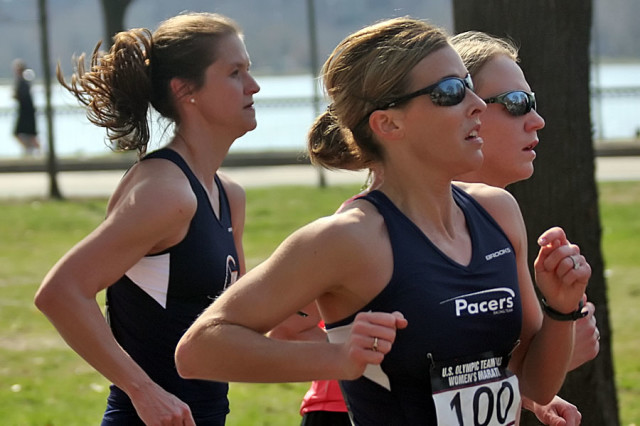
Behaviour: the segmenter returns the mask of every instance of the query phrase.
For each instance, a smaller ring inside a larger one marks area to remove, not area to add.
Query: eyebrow
[[[229,63],[230,68],[231,67],[238,68],[247,68],[247,69],[251,67],[252,63],[251,61],[233,61]]]
[[[421,88],[427,87],[431,85],[435,84],[445,79],[450,78],[454,78],[465,79],[467,75],[471,74],[467,72],[462,76],[460,76],[456,74],[448,74],[440,77],[432,83],[424,84],[420,84]],[[420,88],[417,89],[413,91],[421,90],[420,89]]]

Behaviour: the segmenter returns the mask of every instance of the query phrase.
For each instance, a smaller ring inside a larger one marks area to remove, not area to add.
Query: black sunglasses
[[[509,91],[490,98],[484,99],[484,102],[488,104],[493,103],[498,103],[504,105],[507,111],[513,116],[521,116],[526,114],[532,110],[536,110],[536,101],[534,93],[528,93],[524,91]]]
[[[417,91],[404,95],[376,109],[383,110],[390,108],[395,107],[416,97],[428,94],[435,105],[442,106],[451,106],[456,105],[462,102],[466,95],[466,89],[474,90],[474,86],[470,74],[467,74],[464,78],[452,77],[448,77]]]

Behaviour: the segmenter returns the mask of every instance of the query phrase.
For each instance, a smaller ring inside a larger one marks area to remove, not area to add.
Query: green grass
[[[638,310],[640,303],[640,287],[638,283],[640,272],[640,182],[632,183],[613,183],[600,185],[602,227],[603,231],[603,249],[606,268],[609,310],[612,326],[614,367],[616,375],[616,384],[619,402],[621,424],[625,426],[633,424],[640,424],[640,327],[640,314]]]
[[[0,292],[0,424],[5,425],[86,425],[99,423],[108,391],[108,383],[68,348],[42,314],[37,311],[32,302],[34,293],[43,277],[56,260],[75,243],[90,231],[104,216],[105,200],[75,200],[63,202],[43,201],[19,202],[0,202]],[[616,375],[622,425],[640,424],[640,359],[637,354],[640,346],[640,315],[636,308],[640,303],[640,287],[636,284],[640,271],[640,182],[606,183],[600,185],[603,228],[603,247],[609,282],[609,301],[612,318]],[[323,189],[304,187],[274,187],[248,190],[247,223],[245,234],[245,249],[248,267],[253,267],[261,261],[290,233],[301,225],[321,216],[331,214],[343,200],[359,190],[358,186],[341,186]],[[307,383],[267,385],[232,383],[230,393],[232,413],[228,417],[228,425],[291,425],[299,423],[298,405],[308,387]]]

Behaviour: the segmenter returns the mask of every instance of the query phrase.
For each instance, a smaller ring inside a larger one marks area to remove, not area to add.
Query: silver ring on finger
[[[374,337],[373,346],[372,344],[372,349],[374,352],[378,352],[378,337]]]
[[[570,258],[573,264],[573,268],[574,270],[579,269],[580,265],[579,261],[577,259],[576,261],[576,256],[572,255],[566,257]]]

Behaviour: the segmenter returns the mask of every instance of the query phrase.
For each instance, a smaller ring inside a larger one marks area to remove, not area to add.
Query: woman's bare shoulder
[[[227,174],[218,170],[217,174],[230,200],[241,201],[246,199],[246,193],[243,187],[236,181]]]
[[[459,182],[455,181],[454,185],[463,190],[472,197],[492,215],[506,209],[511,212],[516,211],[520,211],[516,200],[509,192],[502,188],[492,186],[481,183],[475,183]]]
[[[114,212],[121,214],[133,214],[139,216],[143,220],[157,220],[161,221],[184,220],[190,220],[195,212],[197,205],[197,200],[188,180],[180,168],[170,161],[159,159],[151,159],[136,164],[132,167],[119,184],[109,202],[108,209],[108,216]]]
[[[346,259],[353,264],[358,258],[366,257],[380,247],[381,240],[386,237],[386,229],[382,218],[368,202],[355,201],[338,213],[317,219],[300,228],[285,240],[284,245],[290,248],[296,247],[310,249],[318,252],[320,256],[325,256],[333,262],[341,262]]]

